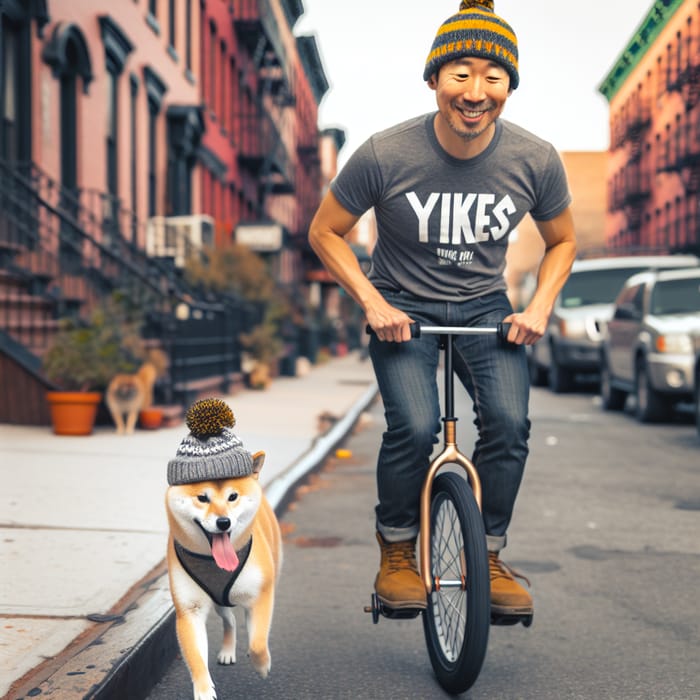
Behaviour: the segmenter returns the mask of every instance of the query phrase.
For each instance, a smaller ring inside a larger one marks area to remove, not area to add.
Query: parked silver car
[[[650,271],[638,274],[628,279],[616,300],[612,318],[607,324],[601,349],[601,392],[603,407],[608,410],[622,410],[628,394],[634,394],[636,401],[635,414],[640,421],[649,422],[669,417],[674,403],[692,400],[694,384],[694,352],[692,334],[700,329],[700,267],[669,271]]]
[[[693,341],[694,363],[694,392],[694,409],[696,429],[700,439],[700,331],[699,331],[692,334]]]
[[[667,269],[700,265],[700,259],[692,255],[657,255],[653,256],[628,256],[582,259],[575,261],[569,278],[557,299],[543,338],[527,350],[532,384],[537,385],[549,384],[551,390],[557,393],[572,390],[577,374],[597,374],[600,367],[600,347],[603,327],[612,315],[613,302],[625,281],[633,274],[650,269]]]

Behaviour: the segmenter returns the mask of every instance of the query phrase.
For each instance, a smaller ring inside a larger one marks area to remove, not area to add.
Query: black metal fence
[[[56,332],[60,317],[85,318],[96,304],[118,291],[143,313],[143,336],[163,348],[170,357],[170,371],[158,387],[164,401],[184,404],[204,385],[221,392],[241,368],[240,336],[262,320],[262,310],[231,295],[210,295],[188,285],[178,271],[165,260],[149,257],[138,247],[140,222],[116,200],[92,191],[69,192],[32,164],[0,163],[0,329],[34,356],[41,357]]]

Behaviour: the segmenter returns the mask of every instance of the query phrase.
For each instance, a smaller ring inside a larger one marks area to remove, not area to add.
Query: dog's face
[[[112,396],[119,401],[130,401],[138,396],[142,390],[141,384],[135,376],[127,375],[117,375],[112,381],[109,390]]]
[[[255,472],[249,476],[238,478],[172,486],[168,488],[166,499],[168,515],[173,536],[185,547],[198,553],[211,555],[220,568],[230,571],[237,569],[238,560],[233,544],[251,525],[259,508],[262,497],[262,490],[258,480],[258,473],[264,457],[263,453],[254,454]]]

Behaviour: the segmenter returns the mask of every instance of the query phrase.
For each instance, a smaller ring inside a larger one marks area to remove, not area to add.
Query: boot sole
[[[495,606],[491,606],[490,620],[492,625],[498,625],[502,626],[515,625],[521,623],[526,627],[530,627],[533,619],[534,611],[533,606],[517,607]]]
[[[390,610],[402,611],[413,610],[417,610],[422,611],[426,609],[427,605],[426,601],[391,601],[376,593],[379,602],[384,606]]]
[[[532,615],[534,611],[533,606],[502,606],[491,604],[490,607],[492,614],[521,616],[524,615]]]

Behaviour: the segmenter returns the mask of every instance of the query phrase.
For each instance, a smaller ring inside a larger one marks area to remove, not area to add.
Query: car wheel
[[[604,357],[601,361],[600,378],[600,393],[604,410],[611,411],[619,411],[624,409],[627,396],[626,392],[620,390],[612,386],[610,372],[607,362]]]
[[[700,436],[700,369],[697,370],[695,381],[694,402],[694,407],[696,428],[699,438]]]
[[[636,404],[635,413],[638,420],[646,423],[658,421],[665,417],[666,411],[668,407],[668,403],[664,397],[650,385],[649,378],[645,362],[640,359],[637,363],[635,378],[635,392]]]
[[[571,390],[573,383],[573,373],[567,368],[562,366],[557,359],[553,348],[551,355],[551,361],[549,371],[549,388],[555,393],[563,393]]]
[[[547,372],[538,364],[536,359],[532,353],[528,353],[528,366],[530,381],[532,386],[540,387],[547,385]]]

